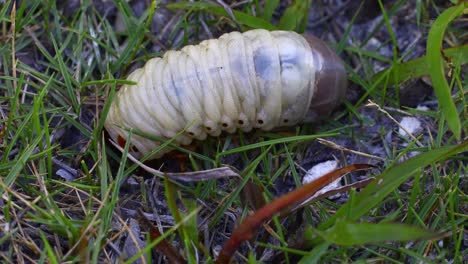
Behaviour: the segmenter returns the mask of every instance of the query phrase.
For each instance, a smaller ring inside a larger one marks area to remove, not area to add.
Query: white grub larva
[[[308,35],[303,36],[294,32],[286,31],[270,31],[259,29],[243,33],[235,32],[227,33],[216,39],[206,40],[197,45],[189,45],[178,51],[169,51],[161,58],[154,58],[148,61],[144,67],[136,70],[128,76],[129,80],[135,81],[137,85],[124,85],[116,95],[106,119],[105,126],[112,139],[122,144],[128,135],[128,129],[133,129],[165,139],[170,139],[182,131],[184,132],[174,139],[174,144],[185,145],[190,144],[193,139],[203,140],[208,136],[218,136],[223,131],[232,133],[238,129],[247,132],[255,128],[267,131],[279,126],[292,126],[302,122],[311,122],[328,115],[343,97],[346,89],[346,74],[342,61],[323,41]],[[136,150],[133,154],[137,156],[146,155],[161,144],[132,133],[131,144]],[[166,149],[157,153],[154,158],[159,157],[171,149]]]

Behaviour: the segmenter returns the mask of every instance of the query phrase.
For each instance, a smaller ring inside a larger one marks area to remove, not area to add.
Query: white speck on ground
[[[408,136],[407,131],[412,134],[414,135],[421,131],[422,130],[421,123],[417,118],[413,117],[403,117],[401,121],[400,120],[400,125],[398,133],[403,136]]]
[[[426,106],[422,105],[418,105],[416,109],[417,110],[424,111],[428,111],[431,109]]]
[[[56,175],[60,176],[61,178],[65,179],[65,181],[69,182],[74,180],[76,177],[72,174],[66,170],[64,169],[59,169],[56,171]]]
[[[311,182],[324,175],[338,168],[338,162],[334,160],[328,160],[330,161],[323,162],[316,165],[309,169],[303,179],[303,184],[306,184]],[[340,180],[342,179],[340,178],[325,187],[316,193],[314,196],[319,195],[328,191],[339,188],[341,185]]]
[[[444,244],[444,242],[445,241],[441,240],[438,242],[438,246],[441,248],[443,248]]]

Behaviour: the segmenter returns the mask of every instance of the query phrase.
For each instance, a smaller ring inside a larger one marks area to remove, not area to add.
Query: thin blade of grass
[[[54,48],[54,49],[57,55],[56,57],[56,61],[58,62],[59,69],[61,74],[64,79],[65,83],[65,87],[67,91],[68,97],[75,112],[75,113],[79,113],[80,109],[80,105],[77,98],[77,94],[79,90],[71,82],[76,84],[76,80],[75,82],[72,81],[74,80],[65,63],[62,56],[61,57],[62,51],[66,48],[64,47],[59,48],[57,43],[53,37],[51,38]]]
[[[27,162],[31,156],[34,152],[39,143],[42,141],[44,135],[44,131],[41,131],[34,140],[28,147],[24,149],[19,157],[17,157],[13,167],[12,167],[10,171],[5,178],[1,179],[6,186],[10,186],[13,182],[14,183],[19,174],[21,170],[23,170],[26,165]],[[0,189],[0,196],[3,195],[4,189]]]
[[[266,1],[264,8],[263,17],[264,20],[267,21],[271,21],[273,14],[276,8],[277,8],[280,1],[278,0],[269,0],[271,1]]]
[[[99,163],[97,170],[97,175],[99,176],[100,184],[100,188],[101,197],[105,197],[109,187],[108,185],[109,169],[110,171],[109,165],[107,159],[107,154],[106,149],[107,148],[103,147],[101,151],[101,156],[102,162]],[[103,135],[101,138],[101,146],[106,146],[105,145],[105,139]]]
[[[132,29],[127,31],[129,34],[128,38],[128,42],[123,51],[119,55],[116,60],[111,66],[112,71],[116,71],[122,68],[126,68],[128,66],[127,63],[131,61],[136,52],[136,49],[139,49],[138,43],[142,43],[141,42],[147,30],[145,18],[144,17],[139,19],[135,17],[134,13],[127,1],[117,0],[116,5],[119,10],[123,15],[123,19],[127,28]],[[153,12],[154,10],[149,11]]]
[[[218,157],[228,155],[253,149],[282,143],[286,143],[298,141],[306,141],[314,139],[321,137],[330,137],[338,135],[338,133],[324,133],[322,134],[309,135],[301,136],[296,136],[276,139],[260,142],[240,147],[224,151],[218,154]]]
[[[354,223],[346,221],[340,221],[331,228],[325,231],[317,231],[318,235],[326,241],[339,245],[347,246],[381,242],[388,241],[407,241],[412,240],[431,239],[440,235],[427,229],[426,229],[415,226],[393,223],[379,223],[375,224],[371,223]]]
[[[106,118],[115,95],[116,89],[116,85],[117,85],[115,81],[113,81],[110,86],[110,91],[105,104],[102,110],[101,111],[101,119],[100,117],[99,122],[96,126],[94,130],[94,139],[99,139],[100,137],[99,136],[103,130]]]
[[[176,198],[177,197],[176,193],[176,189],[170,181],[168,177],[165,177],[164,181],[165,191],[165,195],[167,202],[169,210],[170,210],[175,222],[178,223],[182,222],[183,217],[181,211],[180,213],[177,205]],[[179,236],[183,243],[182,243],[185,248],[188,258],[187,263],[196,263],[193,252],[192,244],[190,242],[188,234],[189,232],[186,225],[188,223],[187,221],[181,225],[179,229],[177,229]],[[198,210],[192,210],[195,212]]]
[[[278,29],[285,30],[295,30],[299,29],[299,28],[303,22],[303,21],[307,14],[309,8],[310,2],[310,0],[296,0],[294,4],[293,4],[287,8],[284,14],[281,18],[278,27]]]
[[[188,261],[188,263],[192,263],[197,264],[197,253],[194,248],[199,244],[199,240],[198,217],[193,217],[188,219],[183,226],[184,234],[184,243],[186,250],[185,250]],[[182,198],[182,203],[184,206],[186,212],[198,211],[198,207],[197,203],[195,199],[187,198]],[[187,213],[184,213],[185,217]]]
[[[332,243],[326,242],[324,242],[314,248],[308,255],[303,257],[298,263],[301,264],[311,264],[320,263],[320,257],[324,255],[327,251],[331,244]]]
[[[54,251],[51,246],[48,240],[42,231],[40,231],[40,235],[41,239],[44,244],[45,250],[47,254],[48,260],[48,262],[54,264],[58,264],[59,262]]]

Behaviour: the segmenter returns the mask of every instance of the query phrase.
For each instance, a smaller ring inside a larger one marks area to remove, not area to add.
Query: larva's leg
[[[215,90],[216,89],[222,90],[222,98],[223,114],[221,118],[221,129],[225,131],[231,132],[235,132],[234,120],[236,120],[239,114],[235,99],[232,94],[231,87],[226,83],[224,70],[226,71],[224,63],[220,59],[222,56],[222,52],[219,48],[218,40],[209,40],[207,41],[203,41],[200,45],[200,47],[205,47],[206,63],[208,63],[204,66],[208,68],[209,74],[212,79]]]
[[[245,101],[245,108],[249,107],[252,108],[252,111],[248,117],[252,127],[259,127],[258,121],[259,113],[262,108],[262,103],[259,89],[257,83],[257,76],[254,65],[253,60],[254,55],[253,48],[250,41],[246,37],[242,36],[242,40],[244,49],[244,57],[240,62],[245,68],[245,77],[243,78],[250,87],[253,96],[249,98],[248,101]]]
[[[182,113],[179,108],[180,103],[180,99],[177,94],[179,93],[174,86],[172,78],[171,70],[166,59],[162,71],[162,77],[161,75],[162,84],[159,90],[160,98],[160,102],[164,102],[171,110],[172,108],[171,115],[176,125],[175,129],[171,131],[175,135],[184,129],[186,125],[185,119]],[[182,134],[174,138],[177,143],[186,145],[189,144],[193,139]],[[163,57],[166,58],[166,56]]]
[[[190,137],[194,137],[201,132],[200,123],[201,125],[203,112],[200,99],[197,95],[198,91],[193,90],[197,87],[191,87],[188,78],[189,73],[186,70],[186,66],[188,57],[185,53],[179,52],[169,52],[165,58],[169,65],[173,87],[175,90],[174,96],[177,97],[178,106],[177,107],[182,115],[181,117],[184,121],[184,129]]]
[[[177,109],[170,103],[166,96],[165,91],[164,85],[166,85],[164,81],[164,69],[166,65],[166,61],[159,59],[149,66],[151,66],[152,93],[154,96],[150,98],[154,101],[151,103],[153,110],[154,114],[160,121],[162,128],[162,135],[168,139],[174,137],[180,129],[181,125],[177,115],[178,115]]]
[[[229,70],[232,77],[233,87],[237,92],[240,104],[239,109],[241,109],[236,126],[246,132],[250,131],[252,128],[252,120],[255,120],[256,114],[256,108],[255,101],[256,99],[255,88],[250,81],[247,62],[245,52],[244,38],[240,32],[233,32],[232,33],[223,35],[220,39],[226,43],[226,56],[229,61]]]
[[[113,135],[114,140],[120,141],[124,140],[128,138],[128,132],[123,128],[135,128],[141,130],[134,122],[138,122],[139,118],[134,116],[136,113],[133,107],[128,103],[129,99],[130,98],[126,97],[128,90],[126,91],[124,87],[123,93],[119,93],[119,98],[117,98],[116,103],[118,107],[114,108],[114,112],[112,116],[114,115],[119,117],[118,123],[114,124],[112,118],[110,120],[106,120],[111,128],[110,131]],[[154,149],[159,145],[157,143],[134,134],[132,134],[130,145],[130,150],[132,155],[139,157],[143,154],[145,154]],[[138,150],[136,151],[132,148],[134,147]],[[122,142],[125,144],[125,141]]]
[[[138,111],[143,120],[142,122],[148,132],[159,137],[162,136],[164,129],[156,115],[154,113],[153,103],[150,98],[154,98],[154,96],[152,87],[153,83],[151,79],[151,75],[152,73],[149,61],[143,69],[143,74],[139,79],[138,87],[135,87],[137,91],[127,94],[127,101],[134,102],[140,102],[137,104],[133,104]]]
[[[220,104],[222,96],[222,92],[214,86],[211,76],[209,74],[206,60],[206,48],[199,46],[194,46],[190,45],[183,48],[182,50],[189,55],[193,62],[197,73],[199,84],[202,90],[201,94],[203,109],[205,117],[203,123],[205,132],[213,136],[218,136],[221,132],[220,125],[222,114],[222,104]]]
[[[236,87],[234,79],[238,79],[240,76],[233,75],[233,71],[231,67],[231,62],[232,58],[230,56],[228,42],[228,38],[220,38],[218,41],[218,47],[221,52],[221,56],[220,58],[222,62],[223,68],[220,72],[221,76],[222,76],[224,89],[228,94],[229,92],[235,106],[236,114],[233,118],[233,122],[232,127],[225,128],[226,132],[232,133],[236,131],[238,127],[243,127],[249,124],[241,102],[239,94],[241,91]],[[241,47],[237,47],[238,50]]]
[[[140,116],[131,103],[133,99],[130,97],[126,97],[130,94],[122,93],[119,101],[119,110],[120,120],[119,124],[122,128],[116,127],[115,129],[117,132],[117,140],[119,136],[125,139],[128,137],[128,132],[124,128],[134,128],[146,133],[151,134],[153,130],[149,130],[146,126],[142,127],[142,122],[148,122]],[[135,134],[132,134],[130,145],[131,146],[130,153],[135,156],[138,157],[145,154],[159,146],[157,142],[152,141],[142,137]],[[139,152],[133,151],[133,145]]]
[[[183,58],[178,60],[179,66],[181,70],[181,77],[184,78],[184,86],[186,90],[190,90],[191,94],[190,96],[193,96],[197,103],[189,106],[192,108],[188,110],[196,112],[196,119],[189,124],[191,126],[186,130],[190,136],[200,140],[206,139],[207,135],[204,129],[203,125],[203,121],[205,117],[203,102],[204,102],[203,95],[203,89],[200,84],[197,71],[194,62],[188,54],[182,51],[180,53]]]
[[[129,77],[130,80],[137,82],[137,84],[129,87],[125,87],[122,93],[119,94],[120,114],[122,121],[124,127],[133,128],[149,134],[157,134],[160,132],[154,127],[149,124],[149,118],[145,108],[140,105],[132,103],[142,101],[139,97],[140,94],[146,92],[144,91],[145,87],[141,85],[144,84],[144,71],[142,68],[137,70],[132,74]]]
[[[164,62],[161,58],[156,58],[148,61],[145,66],[146,88],[146,96],[145,102],[148,109],[149,114],[153,117],[155,125],[158,125],[160,128],[160,134],[156,135],[165,138],[170,138],[174,136],[174,132],[168,132],[175,130],[176,125],[168,112],[168,109],[162,107],[163,103],[154,99],[160,99],[158,91],[160,85],[162,85],[160,79],[162,68]],[[171,129],[166,129],[169,127],[174,127]]]
[[[262,107],[258,113],[257,123],[256,126],[265,130],[269,130],[278,125],[281,114],[281,88],[280,65],[278,51],[275,45],[272,45],[273,39],[270,33],[265,30],[253,30],[244,33],[244,35],[251,43],[253,54],[253,64],[254,64],[257,77],[257,83],[261,100]]]

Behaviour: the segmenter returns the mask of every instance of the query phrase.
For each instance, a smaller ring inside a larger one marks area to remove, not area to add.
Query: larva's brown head
[[[329,115],[336,106],[341,102],[344,97],[347,86],[347,75],[342,61],[332,49],[321,40],[307,33],[303,35],[311,47],[314,60],[314,66],[316,67],[315,86],[316,87],[307,116],[307,121],[314,121],[319,120]]]

